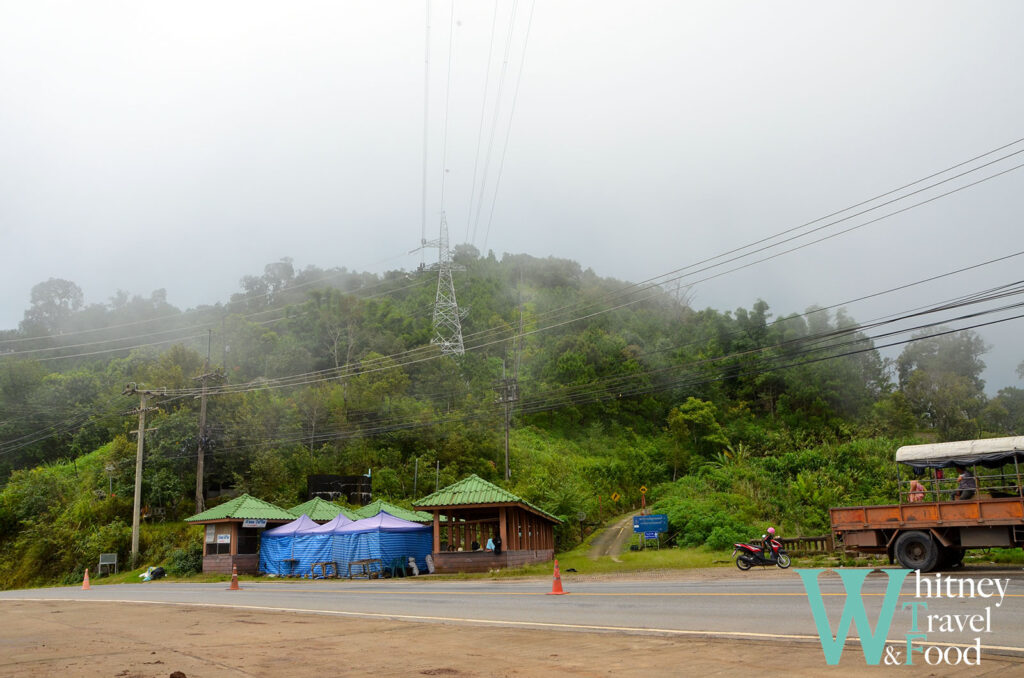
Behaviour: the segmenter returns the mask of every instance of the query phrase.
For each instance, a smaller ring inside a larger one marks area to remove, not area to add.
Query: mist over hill
[[[172,520],[194,512],[198,448],[204,444],[206,501],[242,491],[288,506],[306,498],[306,476],[319,473],[372,474],[374,495],[403,503],[473,472],[501,484],[558,516],[596,515],[614,492],[633,502],[641,485],[657,487],[686,543],[705,543],[716,526],[732,526],[716,538],[734,537],[765,518],[803,530],[821,530],[827,505],[842,499],[880,499],[890,486],[890,446],[904,439],[948,440],[1019,432],[1024,420],[1024,389],[1008,388],[986,398],[981,374],[986,346],[973,331],[945,325],[975,303],[860,325],[840,307],[777,317],[764,299],[730,311],[691,308],[685,288],[658,281],[638,285],[601,277],[571,260],[514,255],[497,258],[463,246],[454,257],[465,355],[445,356],[432,341],[437,274],[429,269],[379,275],[311,267],[297,271],[289,259],[268,264],[260,275],[246,276],[231,300],[183,311],[168,304],[163,291],[86,306],[75,283],[53,279],[37,284],[20,328],[2,334],[0,364],[0,541],[21,539],[41,520],[83,510],[97,526],[130,524],[137,419],[130,412],[140,401],[125,386],[151,391],[143,477],[143,504]],[[720,518],[690,525],[698,496],[738,507],[731,513],[707,504],[701,511]],[[207,384],[206,430],[198,430],[203,374]],[[506,405],[510,427],[509,481],[504,481]],[[900,346],[897,359],[882,358],[877,346]],[[558,533],[563,546],[579,538],[565,526]],[[800,498],[794,505],[777,500],[785,492]],[[110,527],[114,549],[124,531]]]

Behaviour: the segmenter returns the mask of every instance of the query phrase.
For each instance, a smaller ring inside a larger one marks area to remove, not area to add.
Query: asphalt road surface
[[[226,584],[161,583],[93,586],[91,590],[56,588],[0,592],[0,606],[4,600],[105,601],[131,601],[136,603],[310,613],[360,618],[519,628],[793,642],[818,642],[817,631],[803,583],[795,570],[754,570],[746,574],[720,569],[680,575],[679,581],[563,578],[567,596],[547,595],[551,588],[549,580],[432,580],[428,577],[379,581],[358,580],[244,582],[242,591],[229,591]],[[927,609],[919,609],[918,629],[927,635],[928,644],[973,645],[978,637],[985,653],[1024,655],[1024,574],[1019,567],[981,570],[973,568],[948,575],[954,594],[971,591],[995,594],[989,597],[918,598],[913,572],[902,586],[899,603],[928,602]],[[846,596],[839,576],[829,571],[818,578],[832,629],[837,627]],[[871,627],[876,625],[888,579],[883,572],[869,574],[862,590]],[[911,610],[897,608],[887,637],[896,647],[905,647],[905,636],[911,629]],[[1000,580],[1005,587],[1001,602],[994,581],[977,588],[983,580]]]

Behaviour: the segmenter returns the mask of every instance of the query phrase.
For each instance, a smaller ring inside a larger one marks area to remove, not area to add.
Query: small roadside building
[[[413,503],[415,507],[433,513],[433,559],[436,571],[442,573],[477,572],[549,561],[554,555],[554,526],[561,523],[559,519],[506,490],[475,475],[470,476]],[[500,537],[500,547],[493,551],[485,550],[488,540],[498,543]]]
[[[296,516],[284,509],[246,494],[186,519],[188,523],[205,526],[204,540],[203,571],[231,574],[233,567],[237,567],[238,573],[256,574],[258,570],[260,533],[266,528],[278,526],[294,521]]]
[[[382,500],[376,500],[354,511],[358,516],[356,520],[364,518],[371,518],[377,515],[382,511],[403,520],[420,523],[428,525],[433,523],[433,516],[430,512],[412,510],[406,509],[389,503]]]
[[[318,497],[314,497],[313,499],[288,509],[288,511],[296,516],[305,515],[315,522],[322,524],[331,521],[340,514],[352,521],[358,520],[361,516],[357,516],[356,512],[342,507]]]

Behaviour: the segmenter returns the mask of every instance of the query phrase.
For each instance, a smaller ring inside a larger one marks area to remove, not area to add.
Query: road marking
[[[630,633],[640,633],[711,638],[761,640],[804,640],[821,642],[817,635],[674,629],[559,623],[435,616],[361,612],[215,603],[168,602],[122,599],[42,598],[27,598],[4,598],[0,600],[30,602],[111,603],[120,604],[129,603],[145,605],[164,605],[188,607],[313,614],[355,618],[383,619],[420,622],[441,622],[475,624],[494,626]],[[981,645],[982,650],[1024,653],[1024,647]],[[929,644],[945,647],[978,647],[967,643],[930,642]],[[906,639],[887,639],[887,643],[904,644]],[[847,644],[860,641],[855,638],[848,638]]]
[[[274,586],[259,590],[283,592],[314,593],[318,595],[334,593],[338,594],[383,595],[434,596],[448,597],[454,596],[548,596],[548,592],[536,591],[420,591],[346,588],[332,589],[286,588]],[[737,592],[582,592],[572,591],[573,597],[749,597],[806,597],[806,592],[751,592],[747,593]],[[862,592],[861,596],[871,596],[884,597],[885,593]],[[822,596],[846,596],[846,592],[837,592],[829,593],[823,592]],[[900,597],[917,597],[915,593],[901,592]],[[1003,597],[1024,597],[1024,594],[1008,594]],[[250,591],[258,590],[249,586]]]

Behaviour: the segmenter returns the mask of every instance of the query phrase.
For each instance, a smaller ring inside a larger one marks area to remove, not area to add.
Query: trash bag
[[[165,568],[149,566],[145,572],[138,576],[145,582],[151,581],[156,579],[160,579],[166,575]]]

